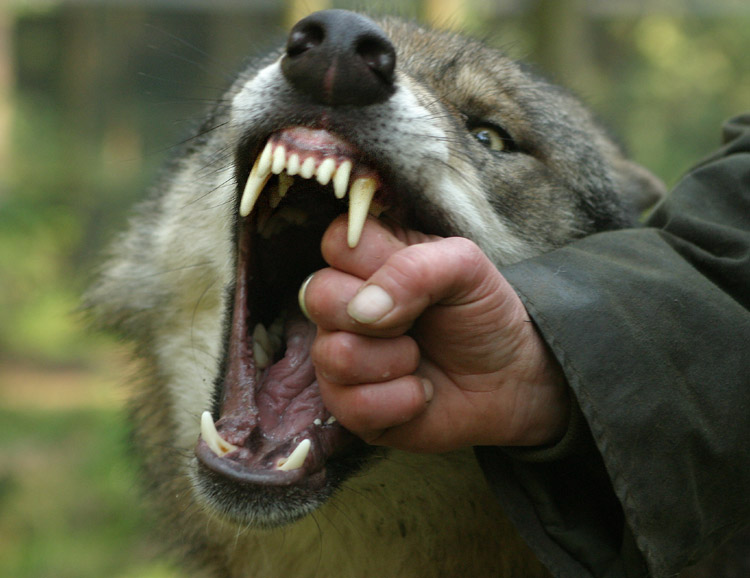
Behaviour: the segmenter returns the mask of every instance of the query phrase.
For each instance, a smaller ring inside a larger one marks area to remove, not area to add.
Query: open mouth
[[[271,134],[260,151],[240,149],[238,159],[239,182],[247,175],[239,206],[237,276],[227,353],[215,411],[220,416],[216,422],[208,411],[201,418],[201,436],[195,450],[200,463],[212,474],[246,486],[323,488],[331,475],[327,470],[333,457],[345,460],[362,443],[340,426],[323,405],[309,352],[317,330],[303,315],[297,303],[297,290],[308,275],[326,265],[320,254],[320,239],[333,218],[348,211],[348,245],[353,248],[358,244],[368,214],[379,216],[392,204],[392,194],[377,170],[356,147],[328,131],[293,126]]]

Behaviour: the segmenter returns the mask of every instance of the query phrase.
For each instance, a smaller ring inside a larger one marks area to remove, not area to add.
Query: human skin
[[[517,294],[477,245],[466,239],[429,236],[369,218],[357,248],[347,247],[345,215],[332,222],[322,240],[322,254],[329,267],[313,274],[300,289],[300,301],[307,316],[319,326],[311,354],[324,404],[342,425],[367,442],[415,452],[442,452],[475,445],[534,446],[554,443],[564,435],[570,412],[570,398],[561,368],[537,332]]]

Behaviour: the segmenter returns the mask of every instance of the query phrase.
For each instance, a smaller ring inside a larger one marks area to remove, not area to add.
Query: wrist
[[[561,460],[571,456],[579,454],[588,447],[587,442],[590,438],[587,422],[574,396],[570,393],[570,407],[568,421],[564,432],[561,438],[552,443],[543,445],[524,447],[503,447],[503,451],[513,458],[521,461],[537,463],[550,462]]]
[[[518,427],[515,437],[500,445],[525,446],[548,446],[556,444],[565,436],[571,417],[572,396],[561,366],[547,345],[541,338],[532,322],[528,321],[524,323],[529,334],[524,341],[526,347],[518,356],[520,368],[517,386],[516,410]]]

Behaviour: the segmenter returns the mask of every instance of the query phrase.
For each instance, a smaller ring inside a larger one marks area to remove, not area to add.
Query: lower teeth
[[[288,457],[279,461],[278,465],[278,469],[282,471],[289,471],[301,468],[302,467],[311,447],[311,442],[308,438],[301,441],[299,445],[295,449]]]

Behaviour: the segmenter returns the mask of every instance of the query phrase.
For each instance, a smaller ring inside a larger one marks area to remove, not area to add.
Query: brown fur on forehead
[[[467,60],[466,51],[473,53],[484,48],[475,42],[443,31],[429,30],[407,22],[387,19],[382,22],[384,30],[396,47],[398,67],[414,77],[434,87],[441,82],[454,85],[456,81],[456,71],[460,60]]]
[[[477,120],[491,120],[499,124],[509,122],[518,123],[524,117],[522,108],[518,104],[517,96],[518,88],[528,86],[526,75],[518,64],[500,51],[473,40],[449,32],[424,29],[412,23],[387,19],[382,24],[397,49],[400,68],[408,74],[429,86],[450,105]]]
[[[514,138],[519,138],[526,126],[524,112],[516,96],[517,87],[525,85],[520,71],[516,66],[506,65],[491,67],[474,61],[462,63],[457,67],[455,85],[451,92],[452,99],[461,109],[476,120],[490,120],[508,130]],[[497,53],[492,53],[487,57],[494,57],[499,60],[505,58]],[[515,125],[515,132],[511,125]]]

